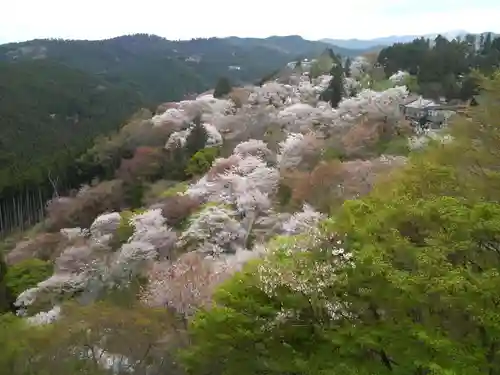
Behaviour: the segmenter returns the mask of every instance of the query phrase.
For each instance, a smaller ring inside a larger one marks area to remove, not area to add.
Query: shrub
[[[248,102],[249,93],[251,93],[247,90],[242,88],[235,88],[230,92],[229,97],[234,103],[236,107],[236,108],[240,108],[245,104]]]
[[[167,198],[162,206],[162,215],[167,219],[167,224],[173,227],[178,228],[182,227],[184,223],[187,218],[198,210],[200,206],[200,202],[196,199],[186,195],[175,195]]]
[[[381,144],[377,145],[379,150],[380,154],[395,155],[407,156],[410,152],[408,141],[407,137],[400,137],[393,139],[386,142],[381,142]]]
[[[332,147],[329,147],[324,149],[322,154],[321,157],[322,160],[327,161],[338,160],[343,161],[346,157],[344,153],[341,149]]]
[[[283,207],[287,206],[290,202],[292,198],[292,191],[291,187],[281,182],[278,187],[277,194],[278,201],[280,206]]]
[[[6,254],[6,262],[11,265],[30,259],[36,258],[44,261],[53,260],[58,257],[67,245],[68,241],[61,233],[57,232],[58,233],[41,233],[31,238],[24,241],[20,241],[11,251]]]
[[[216,158],[219,154],[219,148],[215,147],[207,147],[195,153],[190,159],[186,168],[186,174],[189,176],[197,176],[205,174],[211,168],[212,164]]]
[[[173,197],[178,195],[186,191],[189,185],[185,182],[181,182],[168,189],[161,194],[161,197],[166,198]]]
[[[58,198],[49,202],[47,209],[48,216],[47,221],[47,226],[50,231],[58,231],[63,228],[81,227],[86,228],[91,225],[96,216],[105,212],[120,211],[124,202],[124,195],[123,182],[120,180],[112,180],[110,181],[105,181],[94,186],[84,188],[74,197],[68,197]]]
[[[110,245],[113,249],[117,249],[122,245],[127,242],[134,232],[134,228],[130,221],[134,215],[140,214],[145,210],[136,210],[132,211],[128,210],[120,213],[120,224],[115,232],[111,241]]]
[[[172,188],[176,183],[175,181],[167,180],[158,180],[158,181],[146,185],[144,194],[143,198],[143,202],[145,206],[149,206],[156,203],[161,202],[164,193]]]
[[[22,292],[35,286],[40,282],[46,279],[52,275],[53,267],[51,263],[37,259],[27,259],[8,268],[6,276],[6,285],[14,297],[17,296],[22,293]]]
[[[135,151],[133,157],[130,159],[123,159],[119,168],[116,173],[117,178],[121,179],[128,182],[138,179],[151,179],[160,175],[164,156],[161,149],[150,147],[138,147]]]
[[[133,215],[133,211],[123,211],[120,215],[120,224],[117,229],[113,236],[112,240],[110,244],[112,248],[117,248],[128,241],[129,238],[133,235],[134,229],[132,225],[130,224],[130,220]]]

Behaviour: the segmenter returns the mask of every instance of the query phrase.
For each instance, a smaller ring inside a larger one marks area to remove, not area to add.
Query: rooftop
[[[434,101],[422,98],[423,97],[420,97],[415,100],[405,104],[407,105],[405,106],[412,108],[423,108],[431,106],[435,106],[437,105]]]

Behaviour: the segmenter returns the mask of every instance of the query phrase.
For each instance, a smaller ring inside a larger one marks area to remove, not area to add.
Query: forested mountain
[[[223,38],[197,39],[186,41],[172,41],[153,35],[129,35],[106,40],[91,41],[81,40],[37,40],[0,46],[0,58],[10,62],[28,59],[48,59],[98,75],[105,80],[139,92],[147,102],[156,103],[163,101],[178,99],[187,93],[199,92],[214,87],[217,79],[222,76],[226,76],[235,84],[251,82],[301,56],[312,57],[331,47],[335,52],[345,55],[356,55],[364,51],[359,51],[333,47],[325,43],[305,40],[298,36],[282,37],[271,37],[266,39],[246,38]]]
[[[129,35],[101,41],[69,40],[38,40],[0,45],[0,228],[3,215],[12,210],[12,204],[20,194],[24,197],[36,196],[36,201],[43,211],[44,200],[54,192],[54,182],[62,189],[79,186],[85,173],[75,163],[76,157],[91,146],[94,138],[118,129],[125,120],[142,107],[153,109],[162,102],[178,100],[189,94],[198,93],[214,87],[220,77],[227,77],[233,85],[257,81],[270,72],[301,56],[314,57],[330,46],[324,43],[307,41],[297,36],[256,39],[251,38],[201,39],[186,41],[170,41],[154,35]],[[338,52],[352,55],[358,52],[339,48]],[[25,206],[27,198],[23,198],[23,202],[15,205]]]
[[[44,182],[51,165],[57,166],[69,157],[75,157],[78,152],[82,152],[96,136],[117,129],[117,125],[128,118],[134,109],[143,104],[141,97],[132,91],[108,83],[100,78],[52,61],[37,60],[33,61],[20,61],[16,63],[0,63],[0,124],[1,128],[0,147],[0,192],[15,180],[23,180],[24,177],[33,178],[33,182]]]
[[[23,60],[14,62],[0,62],[0,232],[32,224],[43,217],[46,200],[54,194],[65,192],[78,177],[80,172],[75,165],[75,159],[90,146],[96,136],[115,130],[139,108],[145,104],[143,98],[137,93],[122,86],[110,83],[99,77],[51,60]]]

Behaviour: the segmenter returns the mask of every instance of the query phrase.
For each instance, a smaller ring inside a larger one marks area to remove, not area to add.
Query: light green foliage
[[[325,52],[316,59],[312,64],[310,70],[310,75],[312,78],[316,78],[320,76],[320,75],[327,74],[329,73],[334,63],[334,61],[331,56],[327,53]]]
[[[30,375],[34,374],[47,375],[51,373],[47,370],[41,371],[30,366],[37,362],[35,358],[40,355],[41,350],[47,343],[53,332],[51,326],[32,326],[27,324],[25,320],[10,313],[0,315],[0,341],[2,344],[2,350],[0,350],[0,369],[2,374],[17,375]],[[96,371],[87,375],[97,375]]]
[[[483,374],[490,365],[484,356],[500,337],[500,318],[495,305],[500,298],[499,254],[486,243],[500,235],[500,206],[487,203],[472,205],[461,199],[449,197],[415,199],[410,196],[390,197],[376,196],[346,204],[338,219],[328,230],[331,236],[334,232],[345,233],[349,250],[355,255],[356,266],[352,273],[348,268],[330,281],[327,298],[334,303],[340,295],[349,306],[345,318],[331,319],[318,302],[306,292],[302,294],[283,286],[273,298],[262,292],[262,280],[257,277],[256,265],[250,266],[221,289],[217,295],[218,308],[199,315],[193,323],[194,345],[184,357],[193,374],[206,374],[205,370],[228,374],[245,372],[329,374],[414,374],[424,370],[432,370],[437,374]],[[280,251],[264,266],[277,269],[285,279],[291,274],[304,275],[304,271],[312,272],[311,277],[305,279],[303,290],[312,289],[323,279],[314,277],[315,270],[331,265],[331,259],[320,256],[314,252],[289,254],[287,250],[297,246],[291,238],[284,238],[273,245]],[[292,314],[278,324],[282,308]],[[497,372],[500,367],[498,361],[491,365]]]
[[[323,150],[321,157],[322,160],[329,161],[334,160],[338,160],[342,161],[345,157],[345,154],[339,148],[333,147],[328,147]]]
[[[381,140],[376,146],[376,150],[378,154],[407,156],[410,152],[407,136],[398,136],[391,139]]]
[[[189,176],[199,176],[205,174],[211,167],[213,162],[219,154],[219,147],[207,147],[197,152],[192,156],[187,165],[186,170],[186,174]]]
[[[134,214],[132,211],[123,211],[120,215],[121,217],[119,226],[116,231],[114,235],[114,239],[115,239],[118,245],[120,245],[127,242],[129,238],[133,235],[134,229],[130,222],[130,220]]]
[[[23,375],[29,373],[20,371],[23,367],[19,360],[23,354],[27,352],[30,338],[33,336],[33,331],[30,331],[24,320],[12,314],[11,313],[0,315],[0,341],[2,344],[2,349],[0,352],[0,368],[3,373],[11,375]]]
[[[326,316],[323,299],[318,295],[305,289],[303,293],[298,292],[301,283],[316,278],[314,265],[316,261],[326,256],[319,251],[289,253],[302,246],[312,245],[307,238],[285,237],[276,238],[271,245],[275,252],[264,262],[255,261],[247,265],[243,271],[224,284],[216,294],[217,306],[209,311],[200,313],[193,322],[191,328],[193,345],[183,353],[183,359],[191,374],[221,373],[226,374],[253,374],[258,373],[277,374],[288,373],[317,374],[335,369],[342,370],[343,366],[330,351],[335,350],[335,346],[329,346],[329,339],[321,323]],[[273,276],[283,275],[282,284],[277,286],[273,295],[263,292],[273,282]],[[293,285],[295,280],[299,280],[299,284]],[[265,277],[258,276],[264,272]]]
[[[409,91],[413,93],[418,93],[420,90],[419,83],[418,85],[418,80],[417,76],[411,75],[407,75],[405,78],[404,83]]]
[[[182,193],[186,191],[189,186],[189,184],[184,182],[181,182],[168,189],[160,195],[165,198],[166,198],[175,196]]]
[[[143,209],[137,209],[132,211],[128,210],[120,213],[121,218],[120,220],[120,224],[114,234],[111,243],[111,248],[118,248],[122,245],[127,242],[134,232],[134,228],[131,222],[132,216],[140,214],[146,211]]]
[[[384,79],[382,80],[374,80],[372,84],[372,90],[377,91],[384,91],[395,86],[393,82],[388,79]]]
[[[34,287],[40,282],[48,278],[52,273],[52,263],[36,259],[29,259],[13,265],[8,268],[5,278],[6,285],[12,295],[17,296],[27,289]]]
[[[359,82],[360,82],[362,88],[365,89],[370,89],[372,86],[372,78],[367,74],[364,75],[364,76],[360,78]]]
[[[446,146],[434,144],[423,152],[411,156],[408,165],[392,176],[365,198],[346,202],[335,218],[323,224],[318,234],[277,239],[271,246],[275,251],[263,260],[254,262],[221,287],[216,296],[217,307],[196,316],[191,327],[192,346],[184,353],[183,360],[191,374],[298,374],[365,375],[392,374],[475,375],[500,373],[500,313],[498,307],[500,299],[500,175],[497,171],[500,145],[498,115],[500,99],[500,75],[484,83],[489,92],[480,100],[484,106],[471,111],[472,120],[452,126],[455,142]],[[340,247],[352,255],[354,267],[339,262]]]
[[[56,323],[40,327],[26,325],[25,321],[12,315],[0,316],[0,339],[2,343],[0,354],[0,368],[2,374],[19,375],[78,374],[85,375],[108,375],[112,373],[131,373],[142,375],[150,373],[165,373],[176,374],[176,365],[171,361],[173,349],[181,343],[177,335],[181,330],[181,322],[165,309],[154,309],[134,303],[116,303],[108,300],[84,306],[69,303],[63,306],[64,314]],[[112,353],[121,354],[130,361],[130,367],[117,372],[104,368],[98,362],[102,356],[101,349],[108,355]],[[79,349],[83,355],[89,349],[88,358],[79,358],[74,351]]]

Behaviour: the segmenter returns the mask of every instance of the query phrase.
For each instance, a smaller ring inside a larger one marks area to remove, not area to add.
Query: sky
[[[393,35],[417,35],[455,30],[465,30],[475,33],[487,31],[500,32],[500,1],[496,0],[376,0],[312,0],[308,1],[258,0],[236,1],[222,0],[91,0],[80,1],[55,0],[6,0],[1,7],[2,19],[0,23],[0,43],[22,41],[38,38],[103,39],[125,34],[142,33],[156,34],[169,39],[188,39],[196,37],[221,37],[233,35],[243,37],[266,37],[272,35],[300,35],[307,39],[315,40],[323,38],[357,39],[369,39]]]

